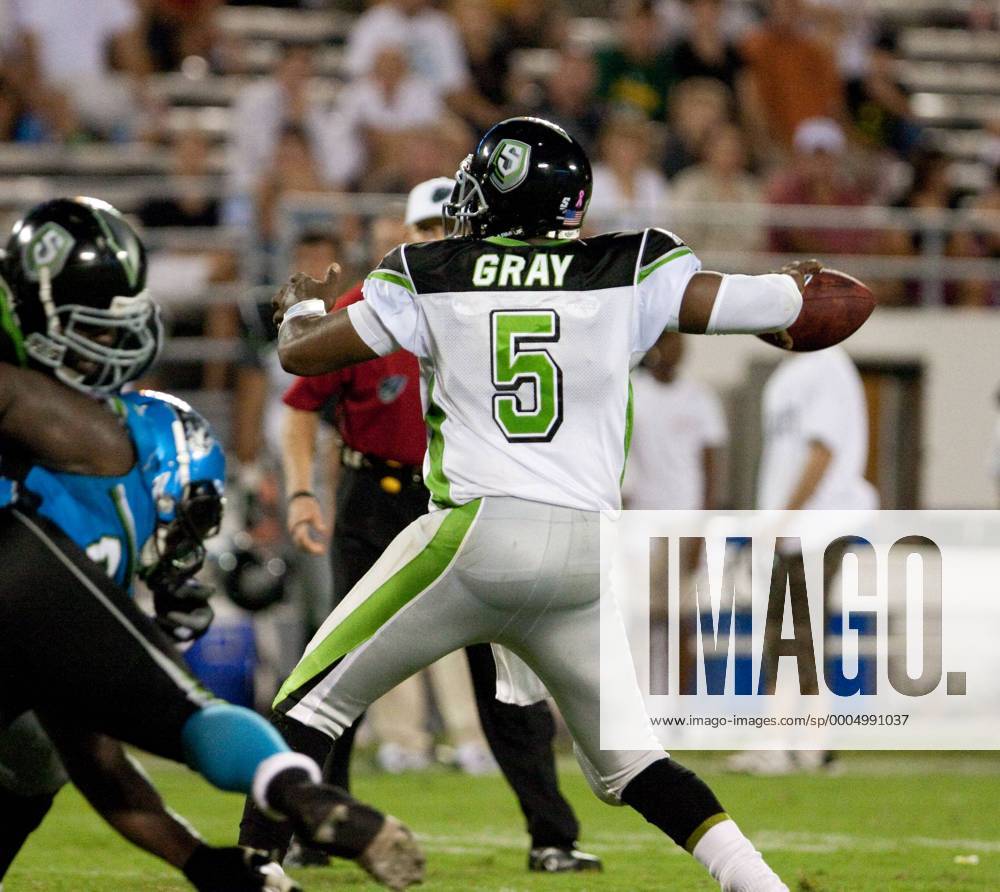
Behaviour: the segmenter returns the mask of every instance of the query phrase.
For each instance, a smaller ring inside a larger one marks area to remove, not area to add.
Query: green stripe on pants
[[[322,641],[302,659],[282,686],[273,703],[275,708],[305,684],[328,671],[338,660],[373,636],[398,611],[437,581],[454,559],[479,511],[481,500],[477,499],[462,506],[448,510],[448,514],[428,544],[409,562],[385,581],[360,604]]]

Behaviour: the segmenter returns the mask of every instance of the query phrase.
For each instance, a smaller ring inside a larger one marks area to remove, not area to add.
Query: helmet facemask
[[[445,238],[462,237],[480,234],[477,226],[472,222],[484,216],[489,208],[480,184],[470,171],[472,155],[468,155],[463,161],[455,175],[456,183],[450,200],[444,204],[442,212],[445,228]]]
[[[53,370],[54,375],[68,385],[86,392],[106,393],[116,391],[151,365],[159,346],[154,316],[156,307],[145,290],[134,296],[120,296],[112,298],[107,309],[96,308],[80,304],[55,305],[52,299],[49,271],[42,267],[39,277],[39,298],[46,315],[46,332],[30,332],[24,340],[26,354],[37,363]]]
[[[214,480],[198,480],[187,484],[180,499],[175,502],[167,496],[160,496],[164,503],[160,507],[156,530],[143,549],[144,579],[151,588],[173,588],[197,573],[203,566],[206,554],[204,542],[218,534],[222,518],[224,499]]]

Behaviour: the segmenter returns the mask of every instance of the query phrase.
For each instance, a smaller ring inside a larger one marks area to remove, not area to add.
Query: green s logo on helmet
[[[492,184],[501,192],[507,192],[515,188],[523,182],[528,173],[531,148],[528,144],[515,139],[505,138],[498,143],[490,159],[489,166],[489,177]]]
[[[26,277],[32,281],[40,281],[40,272],[43,268],[48,270],[50,278],[55,278],[62,270],[68,257],[76,243],[74,238],[65,228],[54,222],[47,222],[40,226],[33,234],[22,250],[22,262]]]

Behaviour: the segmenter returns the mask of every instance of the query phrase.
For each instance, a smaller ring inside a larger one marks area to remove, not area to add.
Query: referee
[[[420,474],[426,445],[418,363],[411,354],[401,351],[328,375],[297,379],[284,398],[287,405],[285,465],[289,531],[299,549],[320,554],[324,546],[316,539],[326,532],[320,505],[310,490],[319,413],[335,399],[334,420],[344,444],[336,494],[336,510],[332,547],[335,602],[339,602],[380,556],[399,532],[428,510],[429,496]],[[600,859],[575,849],[579,826],[573,811],[558,790],[552,742],[556,726],[546,702],[517,707],[496,700],[496,669],[490,645],[480,644],[466,648],[479,715],[485,737],[524,814],[531,839],[528,870],[554,872],[601,869]],[[441,210],[455,183],[440,177],[417,185],[409,194],[406,210],[407,239],[412,242],[429,241],[443,237]],[[329,781],[345,786],[356,724],[337,742],[326,769]],[[360,282],[336,301],[338,308],[363,299]]]

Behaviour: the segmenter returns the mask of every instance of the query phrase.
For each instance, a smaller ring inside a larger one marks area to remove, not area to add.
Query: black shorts
[[[0,509],[0,719],[8,721],[30,708],[88,729],[97,731],[167,758],[182,760],[181,729],[191,716],[214,698],[195,680],[167,638],[118,586],[50,521],[18,508]]]

